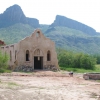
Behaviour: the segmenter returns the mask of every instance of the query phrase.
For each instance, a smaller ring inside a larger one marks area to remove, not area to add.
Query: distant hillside
[[[96,35],[97,34],[95,30],[92,28],[84,24],[74,20],[68,18],[64,16],[58,15],[57,15],[54,21],[50,26],[51,27],[61,26],[70,28],[74,29],[79,30],[90,35]]]
[[[11,44],[16,43],[27,36],[31,35],[34,30],[35,29],[31,26],[27,24],[17,23],[19,24],[15,24],[6,28],[0,28],[0,39],[4,41],[5,41],[6,44]]]
[[[7,27],[15,24],[18,23],[28,24],[33,27],[36,28],[40,26],[39,23],[39,21],[37,19],[33,18],[27,18],[24,14],[20,6],[16,5],[14,5],[10,7],[6,9],[7,10],[3,12],[5,13],[0,14],[0,28]]]
[[[50,27],[45,31],[45,35],[50,38],[54,41],[55,41],[57,47],[63,48],[67,50],[71,50],[77,52],[81,52],[91,54],[100,54],[100,35],[95,36],[91,36],[81,31],[73,29],[66,27],[64,27],[58,26],[53,28],[51,27],[50,29]]]
[[[71,50],[77,52],[82,52],[92,54],[100,54],[100,38],[99,34],[98,36],[91,36],[87,34],[84,33],[84,32],[77,30],[66,27],[57,27],[51,28],[47,25],[41,25],[40,27],[45,36],[46,36],[55,42],[57,48],[58,47],[63,48],[67,50]],[[27,36],[30,36],[34,30],[34,29],[36,29],[31,26],[27,24],[23,24],[19,23],[21,24],[17,23],[19,24],[15,24],[6,28],[1,28],[0,31],[0,39],[6,42],[6,44],[11,44],[16,43]]]

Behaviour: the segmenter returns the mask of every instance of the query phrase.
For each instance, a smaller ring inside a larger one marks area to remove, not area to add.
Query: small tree
[[[8,65],[7,62],[8,64],[9,57],[6,53],[2,53],[0,50],[0,72],[1,72],[6,69],[7,69]]]

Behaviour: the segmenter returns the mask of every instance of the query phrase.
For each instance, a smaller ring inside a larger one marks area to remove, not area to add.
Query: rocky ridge
[[[91,28],[91,27],[79,22],[66,17],[65,16],[57,15],[54,21],[50,26],[51,27],[61,26],[66,27],[73,29],[75,29],[83,32],[88,34],[89,35],[96,35],[97,34],[95,30],[96,29]]]

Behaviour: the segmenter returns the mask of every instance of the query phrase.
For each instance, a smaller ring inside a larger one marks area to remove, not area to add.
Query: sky
[[[3,13],[6,9],[7,8],[15,4],[18,4],[22,9],[26,17],[35,18],[37,18],[38,19],[40,24],[49,24],[53,23],[53,22],[55,19],[56,15],[60,15],[64,16],[85,24],[93,28],[98,32],[100,32],[100,0],[0,0],[0,13]]]

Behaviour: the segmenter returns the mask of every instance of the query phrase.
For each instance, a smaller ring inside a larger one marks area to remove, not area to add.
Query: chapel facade
[[[58,63],[56,50],[55,47],[55,43],[53,41],[46,37],[44,35],[41,31],[40,29],[36,29],[32,35],[27,37],[26,38],[22,40],[17,43],[9,45],[1,46],[0,48],[2,52],[3,50],[3,52],[8,54],[10,57],[8,64],[10,66],[18,67],[20,66],[31,67],[33,70],[38,69],[52,69],[54,68],[59,69]]]

